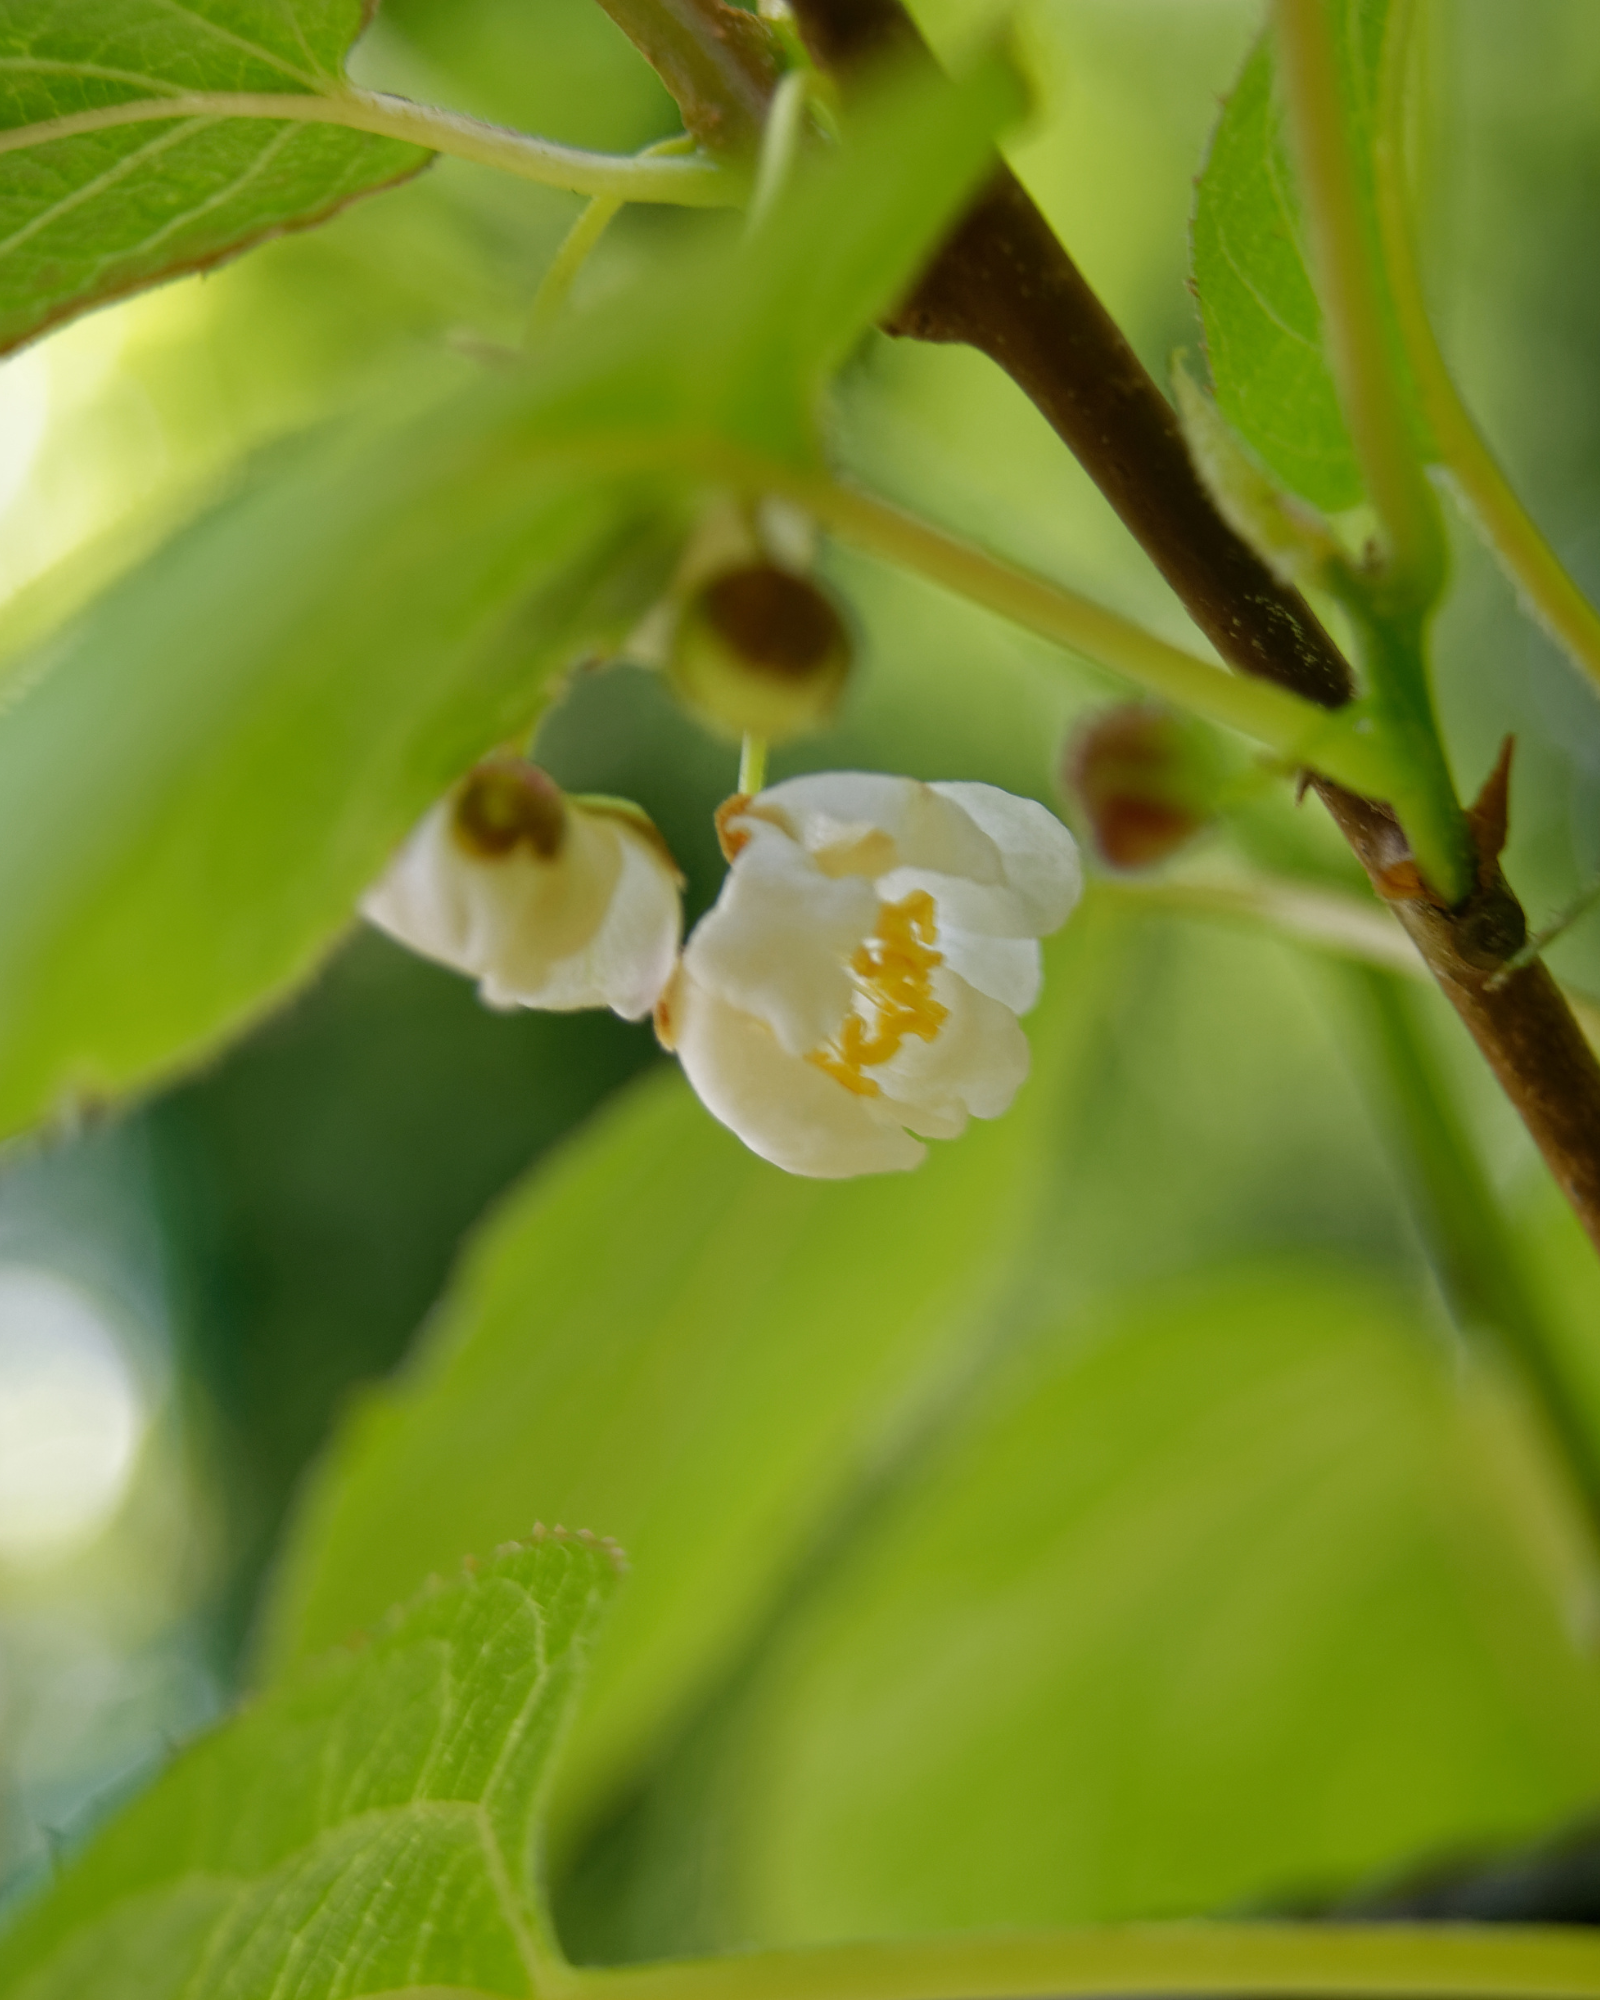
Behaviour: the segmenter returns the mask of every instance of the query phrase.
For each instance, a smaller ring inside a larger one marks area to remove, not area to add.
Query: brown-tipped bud
[[[1111,867],[1132,871],[1155,866],[1192,839],[1214,819],[1221,772],[1217,750],[1202,726],[1170,711],[1148,704],[1130,703],[1099,711],[1075,728],[1063,756],[1062,785],[1077,804],[1100,858]]]
[[[701,585],[683,606],[667,673],[680,697],[721,733],[780,741],[824,726],[835,711],[849,674],[854,649],[846,623],[830,597],[814,582],[771,563],[757,562],[726,570]]]
[[[560,853],[567,831],[567,807],[561,790],[544,771],[519,757],[503,754],[482,761],[462,782],[454,802],[454,826],[458,838],[469,851],[484,857],[499,857],[524,844],[541,859],[552,860]]]

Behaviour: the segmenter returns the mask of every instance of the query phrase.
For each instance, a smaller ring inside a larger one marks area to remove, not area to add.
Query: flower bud
[[[1218,750],[1201,724],[1154,705],[1130,702],[1097,712],[1074,731],[1063,758],[1062,786],[1076,801],[1101,859],[1114,869],[1137,870],[1157,865],[1203,830],[1214,819],[1222,772]]]
[[[419,953],[479,979],[479,993],[489,1006],[569,1010],[604,1006],[632,1019],[649,1013],[672,973],[681,929],[680,876],[663,840],[641,810],[624,801],[567,797],[542,770],[515,756],[497,756],[480,764],[425,816],[361,907],[370,921]]]
[[[853,649],[846,623],[830,597],[812,580],[763,560],[723,571],[700,585],[683,605],[667,673],[680,697],[722,734],[780,741],[825,725],[837,706],[850,670]]]

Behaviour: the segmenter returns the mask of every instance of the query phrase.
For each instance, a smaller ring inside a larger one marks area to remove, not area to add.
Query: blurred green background
[[[969,1298],[957,1269],[926,1288],[860,1424],[818,1444],[816,1494],[800,1525],[727,1582],[743,1608],[613,1769],[558,1820],[557,1903],[571,1949],[592,1958],[954,1924],[1157,1915],[1342,1895],[1423,1859],[1523,1840],[1582,1815],[1600,1790],[1600,1615],[1593,1541],[1514,1396],[1456,1389],[1462,1356],[1413,1226],[1381,1114],[1364,988],[1345,968],[1264,938],[1105,903],[1054,948],[1022,1168],[991,1147],[858,1208],[881,1232],[885,1316],[926,1232],[996,1199],[974,1242],[1006,1249]],[[202,1073],[91,1128],[12,1148],[0,1173],[0,1390],[14,1474],[0,1460],[0,1875],[16,1882],[237,1691],[252,1654],[263,1577],[303,1475],[358,1391],[404,1355],[484,1210],[604,1105],[646,1120],[667,1084],[649,1032],[606,1017],[494,1016],[462,981],[356,929],[309,990]],[[575,202],[450,160],[323,228],[69,327],[0,367],[0,574],[15,644],[152,543],[270,438],[338,410],[384,362],[449,343],[477,353],[514,341]],[[1496,446],[1579,583],[1600,590],[1600,281],[1590,249],[1600,182],[1600,20],[1589,0],[1453,0],[1430,16],[1428,275],[1447,349]],[[1014,160],[1155,373],[1200,341],[1184,273],[1192,175],[1261,11],[1246,0],[1039,0],[1022,17],[1042,107]],[[975,354],[869,340],[837,392],[838,453],[865,481],[1193,645],[1196,636],[1085,479],[1016,391]],[[1116,692],[1107,678],[916,584],[839,553],[826,566],[861,626],[863,670],[837,730],[778,755],[776,771],[858,766],[991,781],[1050,802],[1071,717]],[[1600,872],[1600,712],[1464,529],[1439,650],[1440,693],[1459,774],[1472,790],[1508,728],[1520,740],[1510,871],[1537,922]],[[388,0],[357,62],[362,79],[586,145],[631,149],[677,129],[669,100],[591,0]],[[691,916],[721,872],[709,821],[734,765],[637,667],[582,675],[539,750],[563,784],[638,798],[689,871]],[[1588,1251],[1450,1017],[1420,991],[1412,1005],[1514,1227],[1518,1257],[1600,1425],[1600,1287]],[[691,216],[627,213],[580,281],[595,300]],[[693,1112],[659,1147],[789,1223],[773,1170],[694,1151]],[[691,1479],[703,1385],[665,1369],[663,1494]],[[1262,808],[1255,838],[1335,872],[1339,850],[1284,797]],[[650,1261],[663,1223],[620,1197],[595,1238],[600,1262]],[[793,1368],[842,1369],[858,1335],[793,1314],[780,1330]],[[600,1342],[532,1292],[505,1340]],[[948,0],[917,10],[936,41],[959,48],[995,10]],[[1600,916],[1556,948],[1563,974],[1600,989]],[[60,1442],[47,1477],[22,1448],[35,1427]],[[752,1465],[782,1441],[749,1435]]]

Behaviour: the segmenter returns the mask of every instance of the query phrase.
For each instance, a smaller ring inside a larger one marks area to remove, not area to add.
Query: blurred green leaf
[[[1407,1858],[1522,1833],[1581,1808],[1600,1780],[1600,1676],[1563,1624],[1592,1586],[1592,1557],[1562,1546],[1562,1499],[1514,1415],[1481,1385],[1464,1400],[1453,1360],[1394,1294],[1305,1260],[1185,1285],[1081,1320],[1003,1373],[861,1530],[755,1669],[752,1693],[726,1724],[730,1769],[701,1792],[721,1822],[699,1830],[723,1877],[725,1935],[779,1942],[944,1928],[1165,1916],[1324,1892]]]
[[[993,1335],[1015,1256],[1044,1196],[1043,1162],[1075,1086],[1077,1066],[1117,951],[1090,923],[1057,943],[1034,1037],[1038,1071],[1008,1118],[974,1128],[914,1174],[841,1184],[792,1179],[758,1159],[708,1117],[676,1074],[649,1080],[508,1201],[473,1248],[428,1340],[407,1374],[358,1408],[306,1495],[267,1614],[263,1664],[280,1671],[463,1550],[523,1529],[531,1518],[582,1519],[627,1541],[634,1569],[598,1656],[557,1805],[563,1825],[591,1815],[767,1611],[816,1536],[899,1435],[958,1378]]]
[[[291,1990],[309,2000],[448,1985],[518,1996],[537,1990],[539,1962],[551,1952],[539,1890],[539,1812],[549,1766],[598,1611],[614,1584],[616,1557],[590,1538],[542,1536],[471,1567],[466,1578],[433,1587],[390,1619],[359,1650],[320,1661],[182,1755],[146,1794],[114,1820],[0,1944],[0,1981],[11,2000],[164,2000],[199,1991],[256,1994]]]
[[[0,719],[0,1131],[14,1130],[71,1098],[96,1097],[171,1072],[305,977],[347,923],[354,900],[416,817],[486,746],[525,729],[544,698],[546,677],[590,644],[614,641],[658,586],[667,556],[657,514],[613,485],[588,486],[530,457],[509,418],[527,390],[514,376],[294,445],[100,600],[23,671],[34,680]]]
[[[926,241],[982,165],[994,126],[1015,104],[1015,78],[997,58],[956,87],[939,80],[896,86],[864,121],[856,142],[803,174],[757,244],[719,241],[698,257],[654,271],[601,315],[566,323],[531,359],[408,414],[403,401],[347,431],[301,442],[102,599],[66,635],[11,671],[24,692],[0,718],[0,1133],[25,1125],[66,1098],[96,1097],[171,1071],[307,976],[406,827],[481,749],[527,727],[550,673],[587,647],[614,644],[665,578],[666,554],[647,506],[618,484],[617,460],[698,467],[720,448],[792,460],[816,455],[819,396],[827,366],[908,275]]]
[[[361,0],[202,0],[0,0],[0,353],[76,311],[187,271],[204,268],[274,233],[322,220],[353,198],[414,174],[432,156],[416,147],[330,125],[196,115],[53,134],[51,125],[120,104],[198,93],[327,94],[341,83],[344,59],[371,10]],[[4,146],[3,134],[26,131],[30,141]]]
[[[735,238],[735,221],[701,253],[643,275],[631,292],[557,330],[537,356],[546,399],[545,436],[627,440],[672,433],[804,465],[820,459],[819,406],[824,383],[863,331],[892,304],[918,272],[939,230],[991,161],[994,136],[1025,109],[1019,78],[1003,56],[990,55],[956,84],[935,72],[889,77],[853,112],[847,143],[806,161],[753,240]]]
[[[1199,181],[1192,233],[1192,266],[1218,404],[1230,422],[1286,486],[1327,511],[1340,511],[1361,501],[1363,486],[1325,351],[1321,312],[1308,264],[1305,230],[1268,37],[1254,47],[1222,113]],[[1335,12],[1345,86],[1373,245],[1370,156],[1390,0],[1347,0]],[[1406,379],[1398,334],[1390,342],[1402,380]],[[1426,429],[1413,397],[1413,416],[1420,435]]]

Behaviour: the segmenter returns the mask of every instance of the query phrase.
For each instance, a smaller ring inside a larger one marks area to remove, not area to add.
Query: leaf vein
[[[9,237],[0,240],[1,258],[61,217],[114,186],[141,164],[178,144],[195,131],[218,120],[198,119],[174,120],[171,127],[124,156],[67,196],[35,214]]]
[[[260,59],[270,67],[303,83],[309,89],[315,90],[327,78],[314,72],[309,74],[284,61],[262,45],[223,27],[182,0],[148,0],[150,4],[198,24],[204,32],[218,40],[232,45]]]
[[[89,269],[83,282],[87,287],[108,265],[145,254],[171,235],[229,201],[263,171],[294,136],[297,128],[286,125],[272,135],[250,164],[204,199],[171,218],[159,228],[133,243],[121,245],[96,261]]]

